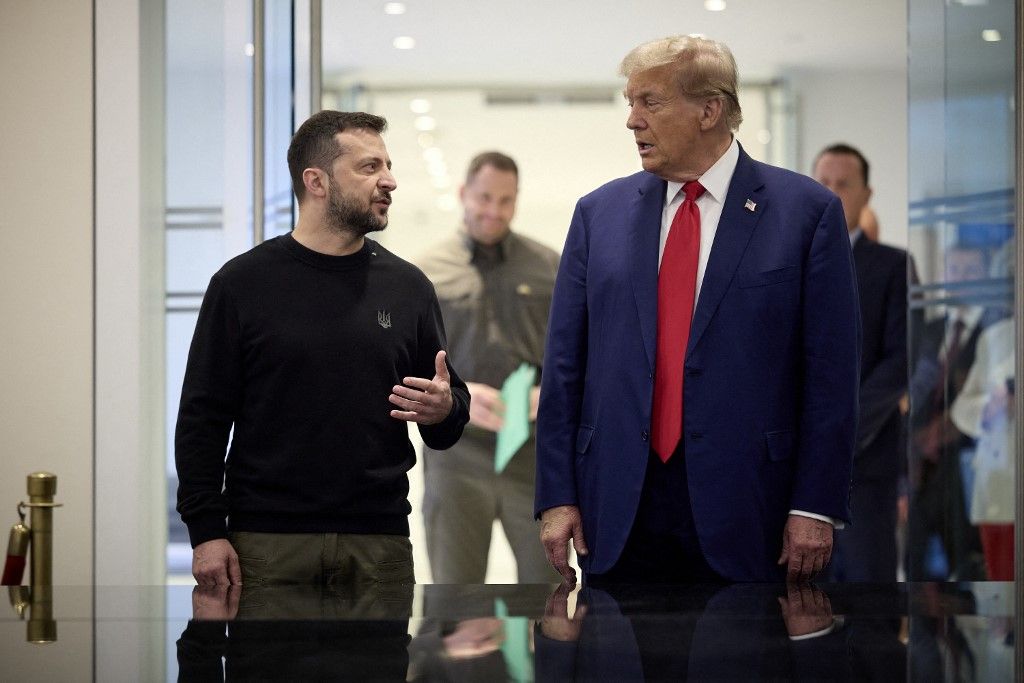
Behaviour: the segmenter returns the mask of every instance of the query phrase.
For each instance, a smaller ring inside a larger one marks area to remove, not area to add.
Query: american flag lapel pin
[[[745,203],[744,207],[747,211],[754,212],[756,208],[756,203],[752,201],[752,200],[748,198]]]

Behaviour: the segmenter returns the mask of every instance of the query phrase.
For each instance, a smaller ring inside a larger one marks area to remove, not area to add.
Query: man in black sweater
[[[413,582],[407,473],[416,460],[405,422],[416,422],[426,445],[443,450],[457,442],[468,419],[469,396],[465,384],[446,361],[445,335],[438,302],[430,282],[419,270],[363,236],[386,227],[395,180],[383,138],[386,120],[369,114],[321,111],[298,129],[287,154],[300,216],[291,234],[272,239],[231,260],[210,279],[188,357],[175,438],[179,510],[193,545],[193,574],[200,584],[316,583],[355,586]]]

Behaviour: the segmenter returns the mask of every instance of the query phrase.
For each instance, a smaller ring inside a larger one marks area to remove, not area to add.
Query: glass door
[[[910,673],[914,680],[935,680],[941,673],[959,680],[1010,680],[1013,676],[1013,630],[1010,615],[984,621],[985,610],[1013,604],[1016,513],[1020,492],[1016,485],[1018,404],[1016,396],[1019,304],[1013,304],[1020,250],[1016,233],[1019,142],[1015,137],[1020,111],[1015,95],[1015,71],[1021,43],[1016,31],[1014,0],[992,0],[988,2],[909,0],[909,245],[911,257],[909,317],[910,360],[907,492],[907,575],[913,581],[967,581],[979,618],[938,619],[912,612],[910,628]]]

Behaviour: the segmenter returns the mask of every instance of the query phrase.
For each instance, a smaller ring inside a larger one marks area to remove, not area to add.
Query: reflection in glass
[[[537,680],[901,680],[906,666],[906,648],[899,638],[900,622],[897,609],[872,614],[870,609],[844,614],[834,611],[829,595],[814,585],[780,587],[767,584],[716,586],[609,586],[603,590],[585,586],[579,593],[575,614],[569,617],[565,591],[562,587],[550,597],[537,637]],[[873,595],[864,592],[857,596],[862,607],[886,599],[891,607],[901,604],[903,596],[890,587]],[[843,602],[857,604],[848,594],[840,596]]]
[[[977,584],[840,584],[796,588],[770,584],[711,586],[620,586],[605,590],[584,587],[571,591],[546,585],[422,585],[406,600],[380,604],[322,586],[89,588],[67,589],[60,595],[58,617],[67,627],[88,619],[92,604],[103,605],[103,630],[77,634],[69,627],[60,642],[32,652],[58,654],[82,648],[82,638],[103,640],[101,649],[124,659],[152,655],[124,633],[169,629],[168,680],[238,680],[267,679],[468,681],[665,680],[667,675],[686,675],[691,680],[845,680],[1012,681],[1013,584],[992,582]],[[167,596],[167,622],[153,621],[152,604],[154,595]],[[16,621],[7,635],[23,645],[24,625]],[[30,671],[28,649],[12,671]]]
[[[411,586],[405,602],[374,601],[370,592],[354,595],[334,591],[329,587],[297,585],[268,587],[228,586],[196,587],[192,593],[193,615],[177,643],[178,680],[359,680],[404,681],[408,667],[408,622],[412,604]]]
[[[939,5],[921,0],[910,0],[910,248],[920,281],[911,287],[910,339],[911,343],[909,497],[907,571],[910,579],[1011,580],[1013,575],[1015,393],[1013,281],[1014,165],[1014,3],[1010,0]],[[998,42],[983,40],[982,29],[997,29],[1004,39]]]

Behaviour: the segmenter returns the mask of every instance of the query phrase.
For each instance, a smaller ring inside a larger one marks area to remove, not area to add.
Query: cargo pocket
[[[375,581],[382,584],[415,584],[415,575],[411,544],[410,540],[403,536],[394,536],[382,535],[375,537],[378,552],[374,553],[377,558],[371,573]]]
[[[242,576],[243,585],[259,586],[267,582],[267,560],[265,556],[260,555],[260,549],[256,547],[255,536],[247,532],[231,532],[229,536],[229,541],[236,552]]]

